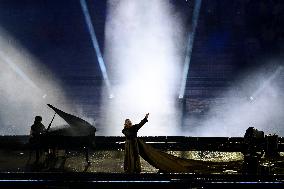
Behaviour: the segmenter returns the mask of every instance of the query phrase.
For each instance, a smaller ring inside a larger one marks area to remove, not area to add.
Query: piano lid
[[[73,128],[76,129],[89,129],[96,130],[96,128],[92,125],[86,121],[80,118],[73,115],[67,113],[49,104],[46,104],[51,108],[61,117]]]

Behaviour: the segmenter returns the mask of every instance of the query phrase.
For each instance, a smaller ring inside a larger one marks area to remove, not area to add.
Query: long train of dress
[[[175,156],[154,148],[151,145],[147,144],[140,139],[137,139],[138,143],[139,151],[140,156],[150,164],[156,168],[161,172],[170,173],[189,173],[200,172],[197,170],[203,170],[203,171],[212,169],[214,167],[218,167],[221,169],[233,169],[240,166],[241,162],[240,161],[220,162],[212,162],[197,160],[188,159],[182,158]]]

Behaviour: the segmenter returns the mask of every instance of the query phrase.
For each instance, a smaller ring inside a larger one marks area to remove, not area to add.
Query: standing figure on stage
[[[40,116],[36,116],[34,122],[35,123],[31,126],[30,135],[30,143],[32,146],[36,151],[36,162],[40,161],[39,160],[40,154],[40,136],[46,131],[45,126],[40,122],[42,121],[42,117]]]
[[[126,119],[124,124],[124,128],[122,131],[126,138],[125,147],[124,167],[124,171],[127,173],[140,173],[141,171],[141,167],[139,155],[139,151],[137,139],[137,133],[138,131],[148,120],[149,113],[147,113],[144,118],[139,124],[132,125],[132,122],[128,119]]]

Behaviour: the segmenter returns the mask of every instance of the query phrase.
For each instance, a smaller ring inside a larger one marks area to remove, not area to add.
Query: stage
[[[124,149],[124,137],[117,137],[97,136],[93,147],[89,147],[89,152],[88,152],[90,164],[86,163],[85,158],[85,147],[78,145],[73,145],[77,142],[81,140],[80,137],[72,137],[74,143],[68,143],[69,137],[61,137],[69,146],[68,151],[63,150],[64,145],[61,145],[56,158],[48,159],[45,151],[41,157],[39,162],[35,164],[35,152],[30,151],[28,144],[28,136],[1,136],[0,141],[1,150],[0,153],[0,187],[29,188],[124,188],[219,188],[226,188],[230,187],[243,188],[283,188],[283,173],[284,155],[282,152],[282,137],[279,138],[279,147],[280,157],[271,159],[262,157],[260,161],[259,172],[256,174],[250,174],[244,173],[243,167],[244,157],[241,152],[244,144],[243,138],[239,137],[232,138],[222,137],[168,137],[164,136],[148,137],[140,137],[145,141],[155,147],[177,156],[192,160],[193,166],[192,172],[186,173],[161,173],[141,158],[141,162],[142,170],[141,174],[127,174],[123,171]],[[203,166],[193,164],[201,161]]]
[[[0,187],[13,188],[150,188],[179,188],[183,189],[187,188],[283,188],[283,176],[277,175],[269,176],[235,175],[225,174],[227,175],[219,174],[206,175],[192,174],[170,174],[148,173],[135,174],[113,173],[106,173],[62,172],[20,172],[8,173],[0,173]]]

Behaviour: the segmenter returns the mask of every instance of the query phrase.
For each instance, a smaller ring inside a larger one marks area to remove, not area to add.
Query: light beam
[[[268,86],[269,86],[272,81],[280,74],[283,68],[282,66],[279,66],[269,78],[266,79],[268,80],[265,80],[261,87],[260,87],[248,98],[252,101],[255,100],[258,95]]]
[[[113,98],[113,94],[111,89],[111,85],[109,79],[104,61],[99,46],[95,32],[91,19],[88,9],[88,8],[87,4],[85,0],[80,0],[81,7],[83,12],[88,29],[92,42],[94,49],[96,53],[98,62],[104,79],[106,85],[108,90],[109,96],[109,98]]]
[[[8,64],[11,69],[15,72],[25,81],[31,86],[36,89],[39,90],[40,90],[40,89],[21,69],[8,57],[4,55],[4,54],[0,49],[0,58],[7,64]]]
[[[184,41],[182,33],[183,23],[181,17],[176,16],[177,12],[169,1],[161,0],[150,1],[132,0],[126,0],[116,1],[108,0],[108,7],[105,31],[105,48],[104,55],[107,60],[112,79],[116,81],[112,86],[116,98],[112,100],[104,99],[103,105],[104,113],[103,123],[106,129],[106,135],[122,135],[121,130],[123,125],[123,121],[127,118],[131,119],[133,123],[137,123],[144,117],[146,113],[150,113],[148,129],[145,127],[138,133],[142,135],[176,135],[179,131],[179,120],[177,119],[178,109],[176,105],[176,98],[178,94],[180,73],[183,62],[179,46],[180,42]]]
[[[182,75],[182,79],[179,94],[179,99],[182,99],[184,96],[186,85],[189,69],[190,64],[191,60],[192,49],[195,35],[195,33],[198,21],[199,14],[201,6],[202,0],[195,0],[194,11],[193,10],[192,25],[192,30],[191,34],[189,34],[187,47],[186,51],[186,55],[185,59],[184,64]]]

